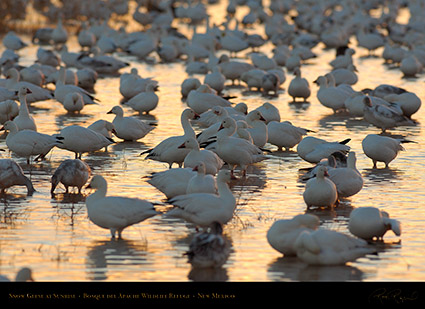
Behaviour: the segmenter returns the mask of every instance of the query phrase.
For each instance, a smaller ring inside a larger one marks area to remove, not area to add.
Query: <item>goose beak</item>
[[[224,128],[223,124],[221,124],[218,130],[219,131],[223,129],[224,129]]]
[[[324,176],[330,177],[329,176],[329,175],[328,171],[326,171],[324,172]]]
[[[112,110],[111,110],[106,113],[108,114],[113,114]]]
[[[195,171],[198,171],[198,166],[196,166],[191,170]]]
[[[259,119],[259,120],[264,121],[266,121],[266,119],[261,115]]]
[[[0,131],[5,131],[5,129],[3,125],[0,129]]]
[[[200,117],[201,116],[197,113],[195,113],[194,118],[195,119],[199,119]]]
[[[31,90],[27,88],[27,92],[25,93],[30,94],[33,92]]]
[[[183,148],[187,148],[185,147],[185,143],[184,143],[179,146],[178,147],[179,149]]]

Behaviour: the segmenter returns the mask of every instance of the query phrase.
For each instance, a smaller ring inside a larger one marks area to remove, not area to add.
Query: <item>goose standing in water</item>
[[[115,196],[106,196],[107,192],[107,182],[103,176],[99,175],[94,175],[90,183],[86,188],[92,188],[97,190],[86,198],[87,213],[91,222],[100,227],[105,229],[109,229],[113,239],[117,235],[120,240],[122,237],[122,231],[126,228],[130,226],[141,222],[158,214],[160,214],[154,208],[153,204],[147,201],[141,199]]]
[[[91,170],[88,164],[78,159],[68,159],[63,161],[55,171],[51,178],[51,194],[54,195],[55,189],[59,183],[62,183],[66,188],[65,194],[67,194],[69,187],[77,187],[78,191],[78,194],[81,194],[81,188],[85,185],[91,174]]]
[[[311,231],[315,230],[319,227],[320,221],[318,217],[314,215],[308,214],[302,214],[293,217],[292,219],[284,219],[275,221],[270,227],[268,231],[266,236],[268,242],[272,248],[286,256],[295,256],[296,254],[294,247],[295,242],[300,233],[306,230]]]
[[[261,112],[257,110],[252,110],[254,111],[249,112],[247,116],[246,117],[246,121],[248,125],[248,128],[246,129],[250,134],[253,140],[254,145],[255,145],[260,148],[261,148],[267,143],[268,137],[268,131],[267,126],[265,123],[266,119],[263,116]]]
[[[115,117],[112,122],[114,126],[116,136],[124,140],[131,141],[135,141],[140,139],[147,135],[151,131],[155,128],[138,119],[133,117],[124,117],[124,113],[123,109],[119,106],[114,106],[107,114],[115,114]]]
[[[27,190],[27,195],[31,196],[35,191],[32,183],[30,179],[24,175],[24,173],[20,165],[14,161],[10,159],[0,159],[0,185],[1,193],[4,194],[6,189],[16,185],[21,185],[26,186]]]
[[[375,238],[378,240],[383,240],[383,236],[385,235],[388,230],[392,230],[396,236],[401,236],[401,223],[397,220],[391,219],[388,213],[375,207],[361,207],[353,210],[350,214],[348,227],[350,232],[354,235],[365,240],[369,241]]]
[[[302,141],[303,137],[309,133],[314,131],[307,129],[295,126],[289,121],[277,122],[279,121],[272,121],[267,124],[268,130],[268,138],[267,142],[278,147],[278,151],[282,151],[282,148],[285,148],[285,151],[289,151],[290,149],[294,147]]]
[[[146,87],[146,91],[138,94],[133,97],[125,103],[125,104],[129,106],[134,110],[140,113],[140,114],[144,113],[148,114],[157,107],[159,100],[158,96],[155,92],[156,88],[157,88],[156,84],[152,83],[149,83]]]
[[[70,113],[80,113],[80,112],[84,107],[84,100],[81,94],[77,92],[70,92],[65,95],[65,96],[63,104],[64,109],[68,111]]]
[[[337,201],[337,189],[335,184],[329,179],[329,175],[325,166],[319,166],[316,173],[316,177],[308,180],[305,186],[305,190],[303,194],[303,198],[309,209],[311,206],[326,207],[332,207]]]
[[[301,76],[301,72],[299,67],[298,67],[294,69],[293,74],[296,76],[291,81],[288,87],[288,93],[293,99],[292,103],[295,103],[297,98],[302,98],[304,103],[310,97],[311,93],[310,87],[308,82],[307,79],[306,79]]]
[[[37,131],[37,127],[34,118],[30,115],[26,98],[27,94],[30,94],[31,92],[32,91],[25,86],[23,86],[19,89],[18,93],[20,104],[19,113],[13,120],[13,121],[16,125],[19,131],[20,130],[26,130],[24,129],[30,130]]]
[[[301,140],[301,141],[297,146],[297,152],[300,157],[306,161],[312,163],[317,163],[324,158],[328,157],[332,154],[336,152],[348,153],[350,146],[346,145],[351,139],[346,139],[340,142],[329,142],[323,139],[318,138],[310,136],[307,136]]]
[[[197,174],[191,178],[187,183],[186,194],[197,193],[210,193],[217,194],[217,185],[216,180],[213,175],[206,173],[205,163],[201,162],[194,166],[192,170]]]

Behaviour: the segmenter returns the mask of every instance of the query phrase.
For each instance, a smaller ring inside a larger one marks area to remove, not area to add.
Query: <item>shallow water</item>
[[[367,256],[345,266],[331,267],[314,267],[301,263],[295,258],[284,258],[267,244],[266,233],[274,220],[288,218],[307,211],[303,198],[304,184],[299,181],[299,169],[310,166],[293,152],[272,152],[272,158],[248,168],[248,180],[232,182],[232,189],[238,202],[235,218],[225,226],[225,233],[232,243],[232,252],[227,262],[221,269],[210,271],[192,269],[184,254],[195,231],[193,226],[181,220],[167,219],[159,215],[126,229],[120,241],[111,240],[109,232],[94,225],[88,220],[84,200],[90,191],[85,190],[83,196],[74,194],[50,196],[50,176],[63,160],[74,157],[72,152],[56,148],[48,155],[47,160],[28,167],[23,159],[6,152],[1,153],[3,158],[11,157],[21,164],[26,174],[30,176],[37,191],[33,196],[27,198],[25,187],[12,187],[0,203],[0,274],[12,277],[23,266],[31,266],[36,281],[180,281],[203,280],[236,281],[347,281],[416,281],[425,279],[425,244],[423,240],[425,211],[423,207],[425,175],[423,144],[425,140],[424,127],[425,117],[423,108],[412,117],[419,123],[415,126],[400,127],[390,131],[393,135],[402,135],[418,143],[405,145],[406,151],[400,153],[387,169],[372,169],[372,162],[362,152],[361,141],[368,133],[379,133],[379,130],[363,121],[344,114],[334,115],[332,111],[322,106],[316,98],[317,87],[311,81],[330,70],[329,62],[334,56],[334,51],[325,50],[320,43],[314,50],[319,56],[302,67],[302,74],[311,82],[312,93],[308,104],[288,104],[292,100],[285,91],[292,77],[289,72],[278,97],[265,97],[255,92],[249,92],[243,87],[227,88],[225,93],[238,96],[232,102],[247,102],[250,111],[268,101],[279,108],[282,119],[318,132],[309,134],[333,141],[351,138],[350,145],[357,154],[357,167],[364,177],[365,185],[359,193],[332,210],[309,210],[321,218],[321,227],[347,233],[348,217],[352,209],[365,206],[376,206],[402,222],[403,231],[400,237],[388,232],[378,255]],[[109,147],[109,151],[86,154],[82,157],[90,166],[95,174],[102,174],[108,181],[108,194],[142,198],[153,202],[162,203],[164,195],[148,184],[143,177],[151,173],[168,169],[166,164],[146,160],[138,154],[172,135],[181,133],[180,113],[186,106],[180,95],[180,83],[188,77],[184,70],[184,63],[160,64],[149,64],[119,53],[115,55],[130,62],[145,77],[150,76],[159,81],[159,104],[148,120],[157,123],[156,129],[138,142],[119,142]],[[40,132],[52,134],[71,124],[88,125],[99,119],[113,120],[113,115],[105,114],[115,105],[120,104],[119,82],[117,77],[108,77],[97,80],[95,91],[102,104],[86,106],[80,116],[69,116],[59,103],[53,100],[32,104],[31,109]],[[355,89],[372,88],[383,83],[404,87],[425,100],[423,75],[413,79],[403,79],[400,70],[389,68],[380,57],[365,57],[366,51],[357,48],[355,63],[360,73]],[[37,46],[31,46],[20,52],[22,65],[34,62]],[[271,46],[267,44],[260,50],[271,56]],[[126,106],[124,114],[141,117]],[[70,42],[71,51],[78,48],[74,39]],[[3,136],[0,147],[6,149]],[[60,185],[56,192],[63,192]]]

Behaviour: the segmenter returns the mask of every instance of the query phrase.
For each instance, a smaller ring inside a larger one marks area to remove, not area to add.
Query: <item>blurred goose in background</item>
[[[232,103],[218,95],[211,92],[211,88],[208,85],[204,84],[198,88],[189,92],[186,103],[191,108],[198,114],[200,114],[206,111],[215,106],[229,107]]]
[[[108,55],[102,54],[99,48],[96,46],[91,49],[92,56],[87,56],[82,55],[78,60],[77,64],[77,68],[81,68],[80,69],[88,67],[94,70],[99,74],[110,75],[118,74],[120,69],[127,67],[129,63],[120,60],[112,56]]]
[[[222,236],[223,228],[221,223],[217,222],[213,222],[209,231],[197,232],[194,236],[189,245],[189,249],[185,254],[188,258],[188,262],[195,268],[219,268],[226,262],[231,252],[231,247],[229,241]]]
[[[112,122],[114,126],[116,136],[124,140],[131,141],[135,141],[140,139],[146,136],[146,135],[155,128],[140,120],[133,117],[124,117],[124,112],[122,108],[117,105],[112,108],[107,114],[115,114],[115,117]]]
[[[350,97],[350,94],[339,88],[328,84],[327,78],[324,76],[319,76],[315,82],[320,87],[317,93],[317,97],[320,103],[324,106],[333,110],[335,114],[338,110],[345,109],[344,103],[346,99]]]
[[[32,269],[28,267],[22,267],[17,273],[15,277],[15,282],[33,282],[35,281],[32,275]],[[11,280],[5,276],[1,275],[0,276],[0,282],[10,282]]]
[[[344,55],[337,56],[335,59],[330,62],[330,66],[331,65],[333,69],[343,68],[347,68],[350,66],[348,65],[353,65],[353,55],[355,54],[355,50],[351,48],[347,48],[349,49],[346,49]]]
[[[222,74],[226,77],[226,80],[230,80],[232,81],[232,85],[234,85],[236,80],[240,81],[242,73],[246,72],[255,68],[252,64],[245,62],[241,61],[231,60],[230,59],[227,55],[224,54],[220,56],[218,64],[220,66]]]
[[[305,103],[308,97],[309,99],[311,92],[310,87],[308,82],[306,78],[301,77],[301,72],[299,67],[298,67],[294,69],[293,74],[296,76],[291,81],[288,87],[288,94],[293,98],[292,102],[296,102],[296,98],[302,98]]]
[[[7,120],[13,120],[19,113],[19,107],[17,102],[13,100],[6,100],[0,102],[0,124],[4,124]]]
[[[27,160],[27,164],[29,164],[31,156],[37,156],[36,160],[44,158],[50,151],[53,147],[58,146],[62,144],[63,137],[59,136],[53,136],[41,133],[31,130],[23,130],[19,131],[16,125],[13,121],[6,121],[0,131],[3,130],[8,131],[9,133],[6,138],[6,144],[11,151],[17,155],[21,157],[25,157]]]
[[[350,214],[348,227],[350,232],[354,235],[365,240],[370,241],[375,238],[378,240],[383,240],[383,237],[386,233],[389,230],[393,231],[396,236],[401,236],[401,223],[395,219],[391,219],[388,213],[375,207],[360,207],[353,210]]]
[[[368,50],[369,56],[377,49],[384,46],[385,45],[385,41],[384,37],[380,33],[374,32],[370,32],[366,31],[365,27],[359,27],[361,28],[357,31],[356,36],[358,46],[362,47]]]
[[[226,79],[226,78],[221,72],[221,70],[219,66],[214,66],[211,72],[205,75],[204,80],[204,84],[207,84],[212,88],[217,91],[218,95],[219,94],[223,91],[225,85]]]
[[[357,69],[354,65],[350,64],[347,68],[341,68],[335,69],[330,72],[333,76],[335,80],[336,85],[344,84],[353,85],[357,83],[358,81],[358,76],[356,75]]]
[[[334,206],[337,201],[337,189],[335,184],[328,178],[329,176],[326,166],[319,166],[316,172],[316,177],[308,180],[305,186],[305,189],[303,194],[303,198],[309,209],[311,206],[322,207],[330,207]]]
[[[123,96],[125,100],[128,100],[140,93],[146,91],[147,85],[152,83],[156,86],[158,86],[158,82],[150,78],[142,78],[138,73],[137,68],[132,68],[129,73],[125,73],[121,74],[120,78],[120,82],[119,91]]]
[[[68,159],[63,161],[55,171],[51,178],[51,194],[54,195],[54,192],[58,184],[61,183],[65,186],[65,194],[69,193],[69,187],[77,187],[78,191],[78,194],[81,194],[81,190],[83,186],[87,183],[87,181],[91,175],[91,169],[88,164],[78,159]]]
[[[191,169],[196,172],[196,175],[189,179],[186,190],[186,194],[197,193],[208,193],[217,194],[217,185],[216,180],[213,175],[206,173],[206,167],[204,162],[199,162]]]
[[[248,128],[246,129],[250,134],[253,140],[254,145],[260,148],[265,147],[263,146],[267,143],[268,137],[268,131],[267,126],[265,122],[266,121],[262,114],[259,110],[254,110],[250,112],[249,112],[245,119],[247,124],[248,124]]]
[[[78,114],[84,107],[84,100],[81,94],[77,92],[70,92],[66,94],[64,99],[63,104],[64,109],[71,113],[77,112]]]
[[[59,17],[56,26],[53,30],[51,34],[51,38],[55,46],[58,47],[61,45],[63,45],[67,42],[68,38],[68,33],[66,29],[64,28],[61,17]]]
[[[377,162],[385,162],[385,168],[389,168],[389,163],[393,161],[397,156],[399,152],[405,150],[401,143],[414,143],[416,142],[405,139],[398,139],[387,136],[385,136],[374,134],[368,134],[362,141],[362,148],[366,156],[373,160],[373,168],[377,168]]]
[[[276,220],[270,227],[267,232],[267,240],[271,247],[285,256],[295,256],[296,254],[294,247],[295,242],[300,233],[306,230],[311,231],[316,230],[319,226],[320,222],[319,218],[315,215],[307,214],[300,214],[302,215],[297,215],[290,219],[286,219]]]
[[[33,186],[32,181],[26,176],[25,176],[23,171],[20,165],[11,159],[0,159],[0,183],[1,193],[4,194],[6,189],[16,185],[23,186],[27,187],[27,195],[32,195],[36,191]]]
[[[81,29],[77,36],[78,43],[80,44],[82,50],[85,48],[91,49],[96,43],[96,37],[93,32],[89,29],[87,24],[84,20],[81,25]]]
[[[118,236],[118,240],[122,238],[122,231],[129,226],[145,221],[147,219],[159,214],[154,208],[153,204],[145,200],[134,198],[115,196],[106,196],[107,192],[107,182],[103,176],[99,175],[94,175],[87,188],[92,188],[97,190],[86,198],[87,213],[90,220],[92,222],[99,227],[110,230],[112,238]]]
[[[401,109],[404,115],[405,116],[409,118],[419,110],[421,106],[421,99],[415,94],[411,92],[406,92],[399,94],[391,94],[384,96],[384,100],[388,101],[388,102],[397,104]]]
[[[285,148],[285,151],[288,151],[295,146],[300,143],[304,136],[310,132],[314,132],[314,131],[295,126],[291,122],[287,121],[280,122],[276,121],[272,121],[267,124],[268,130],[268,138],[267,142],[278,147],[278,151],[282,151],[282,148]]]
[[[142,92],[134,96],[129,100],[124,103],[129,106],[134,110],[140,113],[140,114],[144,113],[148,114],[157,107],[159,100],[158,96],[155,92],[157,85],[154,83],[149,83],[146,87],[145,92]]]
[[[25,86],[23,86],[19,89],[18,94],[19,99],[20,103],[20,106],[18,115],[13,119],[13,121],[16,125],[19,131],[27,129],[28,130],[38,131],[37,130],[37,126],[33,117],[30,115],[26,98],[27,94],[31,94],[31,90],[30,90]]]
[[[300,157],[306,161],[312,163],[318,163],[321,159],[326,158],[335,152],[349,153],[350,146],[346,145],[351,139],[346,139],[340,142],[329,142],[323,139],[318,138],[310,136],[307,136],[301,140],[297,147],[297,152]]]
[[[297,254],[297,257],[307,264],[316,265],[344,265],[368,254],[376,253],[376,249],[368,246],[367,242],[361,239],[355,238],[337,231],[323,229],[319,229],[314,231],[304,231],[300,234],[295,242],[294,247]]]
[[[190,149],[177,148],[190,137],[196,138],[195,132],[191,125],[190,120],[195,119],[200,116],[191,109],[185,109],[181,114],[181,123],[184,133],[183,135],[179,136],[173,136],[169,137],[162,141],[157,145],[155,147],[142,152],[141,154],[148,154],[145,159],[150,159],[156,161],[169,163],[169,168],[171,168],[173,163],[177,163],[181,167],[187,154],[189,153]]]
[[[194,77],[191,77],[184,80],[181,85],[181,94],[183,99],[187,98],[187,97],[190,92],[190,91],[198,89],[201,85],[201,83],[199,79]]]
[[[18,36],[13,31],[9,31],[3,38],[2,42],[4,46],[8,49],[15,51],[17,51],[24,48],[28,46],[28,44],[26,43]]]
[[[265,102],[260,106],[255,109],[255,110],[260,112],[262,116],[265,120],[266,125],[267,124],[272,121],[276,121],[278,122],[281,120],[280,115],[279,109],[274,105],[268,102]]]

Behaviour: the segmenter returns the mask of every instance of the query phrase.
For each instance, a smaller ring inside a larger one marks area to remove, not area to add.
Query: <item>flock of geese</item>
[[[346,112],[352,116],[361,117],[377,129],[376,134],[367,135],[362,142],[363,153],[372,160],[375,169],[380,161],[387,167],[410,140],[391,137],[387,130],[416,123],[412,117],[420,109],[421,101],[417,95],[394,85],[383,84],[373,89],[354,90],[357,79],[353,44],[371,54],[382,47],[384,60],[402,71],[405,76],[411,77],[421,73],[425,57],[425,34],[423,24],[424,3],[420,1],[387,1],[380,16],[371,16],[370,11],[381,6],[381,1],[330,1],[287,0],[271,1],[268,8],[256,0],[229,0],[226,9],[226,19],[221,25],[211,24],[206,5],[200,1],[139,1],[132,18],[144,28],[140,31],[127,32],[123,26],[117,30],[108,25],[108,19],[100,20],[92,18],[83,21],[77,36],[81,51],[69,51],[66,44],[70,36],[61,14],[55,27],[38,29],[34,35],[32,44],[40,44],[35,64],[27,67],[19,65],[19,51],[30,45],[12,31],[3,36],[4,51],[0,59],[3,77],[0,81],[0,120],[7,134],[5,145],[16,156],[26,158],[28,165],[34,160],[43,160],[54,146],[75,153],[75,159],[64,160],[51,177],[51,194],[61,182],[67,190],[76,186],[79,194],[86,184],[95,191],[86,198],[88,218],[97,226],[110,230],[112,237],[121,238],[123,229],[157,215],[180,218],[197,226],[197,232],[187,254],[192,265],[200,267],[221,267],[230,253],[229,245],[222,236],[223,226],[233,218],[237,203],[228,184],[233,179],[246,176],[247,167],[271,157],[264,147],[268,142],[282,152],[295,148],[300,158],[312,164],[305,174],[304,201],[308,207],[334,207],[339,199],[356,195],[363,188],[363,179],[356,167],[356,155],[347,144],[350,140],[330,141],[307,135],[313,131],[282,120],[278,109],[269,102],[249,112],[246,103],[232,104],[223,92],[226,86],[244,83],[248,89],[261,91],[265,95],[277,96],[288,72],[294,75],[286,90],[295,103],[306,102],[312,94],[309,81],[302,77],[304,63],[317,56],[311,49],[321,42],[327,49],[336,49],[336,56],[330,63],[332,71],[316,78],[318,102],[335,113]],[[150,133],[155,127],[132,116],[125,116],[125,109],[148,114],[158,106],[157,80],[140,77],[136,68],[127,73],[118,72],[130,64],[115,58],[114,52],[121,52],[143,61],[152,61],[153,55],[162,63],[184,61],[188,77],[181,85],[181,94],[188,106],[181,114],[182,135],[171,136],[141,154],[147,159],[167,163],[169,169],[145,176],[146,181],[164,194],[172,208],[164,213],[157,211],[152,203],[141,199],[107,195],[107,182],[102,175],[91,175],[91,169],[82,159],[83,154],[105,149],[114,142],[113,136],[123,140],[138,141]],[[318,217],[310,214],[300,214],[291,219],[279,220],[272,224],[267,234],[267,240],[274,249],[285,255],[295,255],[306,263],[324,265],[344,264],[377,251],[370,241],[382,238],[388,230],[401,235],[401,224],[384,211],[373,207],[360,207],[351,212],[349,224],[350,235],[321,228]],[[112,108],[108,113],[116,115],[112,123],[101,119],[87,126],[71,125],[52,135],[40,133],[27,105],[40,101],[57,100],[68,113],[79,113],[88,104],[100,104],[93,93],[97,79],[103,76],[118,76],[123,103]],[[25,185],[30,196],[36,190],[19,165],[12,159],[0,159],[0,184],[2,191],[14,185]],[[176,19],[187,21],[195,30],[190,39],[171,26]],[[410,11],[410,19],[408,25],[397,23],[397,14],[404,5]],[[265,37],[242,30],[253,26],[264,27]],[[274,45],[272,56],[258,51],[265,43]],[[248,8],[248,14],[238,19],[236,11],[243,6]],[[252,49],[246,61],[234,56]],[[207,24],[205,32],[199,32],[196,25],[203,22]],[[113,0],[109,9],[128,2]]]

